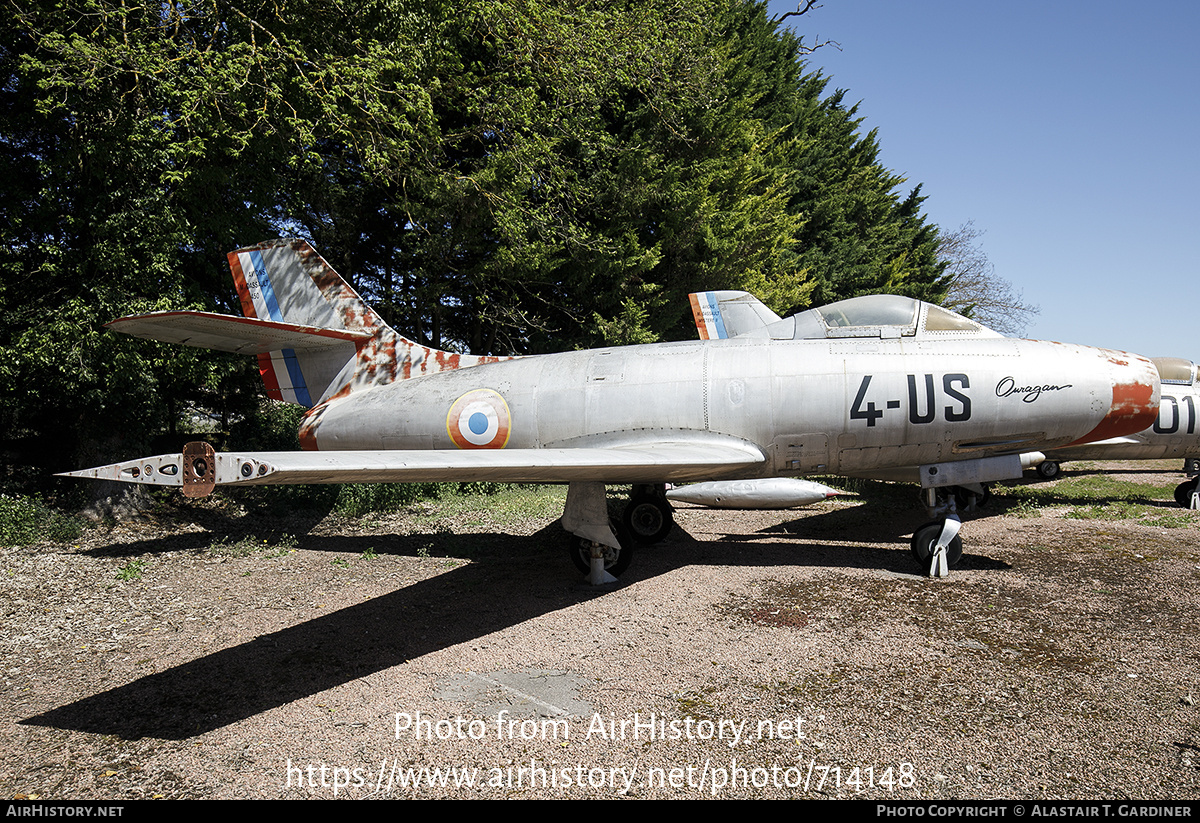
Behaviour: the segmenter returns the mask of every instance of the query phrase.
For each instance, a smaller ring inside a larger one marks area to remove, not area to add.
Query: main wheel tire
[[[617,578],[627,570],[633,560],[633,548],[631,543],[618,525],[613,523],[613,530],[622,548],[615,549],[606,545],[602,547],[605,571]],[[588,575],[591,571],[591,541],[568,532],[568,552],[574,564],[583,574]]]
[[[640,494],[632,497],[623,512],[622,518],[624,526],[636,545],[651,545],[662,541],[670,532],[674,526],[672,509],[668,501],[664,498],[651,495]]]
[[[1060,465],[1057,461],[1047,460],[1041,463],[1036,467],[1036,471],[1039,476],[1044,479],[1049,480],[1057,477],[1060,472]]]
[[[1200,484],[1200,476],[1183,482],[1176,487],[1174,494],[1175,499],[1178,505],[1183,508],[1190,508],[1192,495]]]
[[[911,541],[911,551],[914,558],[923,571],[928,572],[934,549],[941,534],[944,524],[940,521],[933,521],[922,526],[915,531]],[[963,548],[961,539],[957,534],[946,548],[948,568],[954,568],[962,558]]]

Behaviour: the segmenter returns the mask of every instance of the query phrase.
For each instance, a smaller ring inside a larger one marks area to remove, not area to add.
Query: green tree
[[[703,5],[662,13],[653,4],[546,11],[534,22],[531,9],[492,4],[479,17],[463,16],[451,40],[456,57],[431,99],[438,143],[427,165],[403,179],[363,179],[349,158],[331,155],[303,186],[316,194],[294,218],[332,259],[350,263],[347,271],[399,328],[431,345],[494,353],[546,351],[599,342],[597,328],[611,329],[618,339],[654,339],[686,312],[686,290],[711,280],[694,274],[704,267],[740,271],[747,242],[728,242],[738,224],[731,211],[763,212],[762,173],[747,161],[754,128],[737,122],[716,83],[722,66],[708,48]],[[658,309],[669,304],[672,320],[663,320]],[[724,254],[710,238],[729,246]]]
[[[797,262],[817,283],[812,300],[818,305],[862,294],[897,293],[939,303],[946,291],[943,265],[937,258],[937,229],[919,213],[923,199],[918,186],[902,199],[895,191],[905,181],[879,164],[877,132],[860,135],[856,108],[843,105],[844,91],[823,97],[828,81],[817,72],[802,78],[795,120],[796,135],[803,148],[796,158],[798,177],[792,207],[803,220],[795,249]]]
[[[198,404],[225,416],[247,411],[252,364],[197,350],[150,345],[106,333],[100,323],[124,314],[167,308],[234,308],[227,274],[219,264],[228,248],[271,234],[288,180],[313,159],[311,149],[322,138],[340,140],[376,164],[393,161],[414,151],[406,139],[421,128],[421,87],[401,69],[423,62],[414,48],[363,46],[334,24],[339,9],[321,4],[276,8],[274,32],[251,14],[272,14],[271,7],[245,9],[223,3],[47,2],[17,5],[4,19],[0,50],[4,120],[4,217],[0,231],[4,285],[0,298],[4,430],[8,439],[7,482],[21,481],[34,468],[39,473],[140,450],[154,433],[172,430],[189,406]],[[318,11],[336,32],[317,54],[311,24]],[[362,11],[359,25],[379,21],[379,6]],[[401,19],[389,31],[411,31],[411,21]]]
[[[700,289],[746,288],[780,312],[864,292],[890,290],[935,299],[944,291],[934,229],[920,215],[919,191],[899,198],[900,178],[879,167],[877,142],[819,74],[806,73],[800,40],[767,18],[765,4],[708,0],[682,6],[585,0],[568,8],[533,0],[252,1],[12,0],[0,20],[0,174],[1,360],[9,485],[44,471],[136,454],[153,435],[188,427],[193,414],[215,415],[225,423],[253,412],[255,375],[250,360],[130,340],[103,330],[105,320],[140,311],[193,308],[238,311],[223,260],[226,251],[280,233],[303,233],[404,333],[438,347],[502,354],[693,336],[686,294]]]
[[[314,195],[294,219],[382,307],[388,320],[425,343],[486,353],[536,352],[603,343],[639,342],[694,334],[685,294],[701,288],[750,288],[781,309],[804,301],[804,276],[782,255],[801,223],[788,209],[791,176],[781,126],[765,122],[763,96],[777,92],[759,79],[754,49],[767,42],[777,62],[795,61],[792,43],[769,43],[773,29],[761,6],[722,2],[662,13],[650,4],[582,15],[578,9],[543,18],[538,31],[560,63],[540,57],[514,18],[464,18],[453,50],[461,57],[431,100],[440,142],[430,164],[403,181],[363,180],[348,158],[332,156],[303,186]]]

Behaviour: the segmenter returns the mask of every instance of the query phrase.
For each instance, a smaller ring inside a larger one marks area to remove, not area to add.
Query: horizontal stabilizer
[[[169,311],[120,318],[107,324],[108,328],[136,337],[242,354],[263,354],[282,350],[307,351],[364,342],[371,338],[370,332],[307,326],[289,323],[195,311]]]
[[[191,452],[192,444],[181,454],[167,454],[66,473],[61,476],[111,480],[166,486],[185,486],[185,476],[217,485],[239,485],[467,481],[551,483],[600,480],[607,483],[687,482],[730,474],[764,462],[765,458],[759,449],[739,443],[713,443],[709,441],[653,443],[597,448],[465,450],[303,451],[226,453]]]

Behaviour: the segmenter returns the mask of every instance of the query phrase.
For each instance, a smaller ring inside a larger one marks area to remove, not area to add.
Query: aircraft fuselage
[[[1159,407],[1157,372],[1149,360],[1120,352],[1046,342],[1009,339],[937,340],[876,339],[790,340],[738,338],[612,348],[519,358],[400,381],[332,400],[313,409],[306,424],[308,440],[322,450],[498,448],[535,449],[646,443],[683,434],[737,438],[761,448],[768,460],[736,476],[753,477],[814,473],[844,473],[1049,449],[1112,436],[1111,432],[1149,425]],[[646,482],[665,479],[647,466]]]

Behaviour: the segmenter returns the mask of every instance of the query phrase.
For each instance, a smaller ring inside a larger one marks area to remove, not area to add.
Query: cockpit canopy
[[[1200,368],[1188,359],[1168,357],[1170,358],[1151,358],[1159,373],[1161,383],[1172,385],[1183,385],[1187,386],[1200,384]]]
[[[943,308],[908,297],[893,295],[870,295],[848,299],[799,313],[766,326],[758,336],[768,336],[774,339],[899,338],[904,337],[928,338],[963,337],[1003,337],[997,333],[969,319]]]

